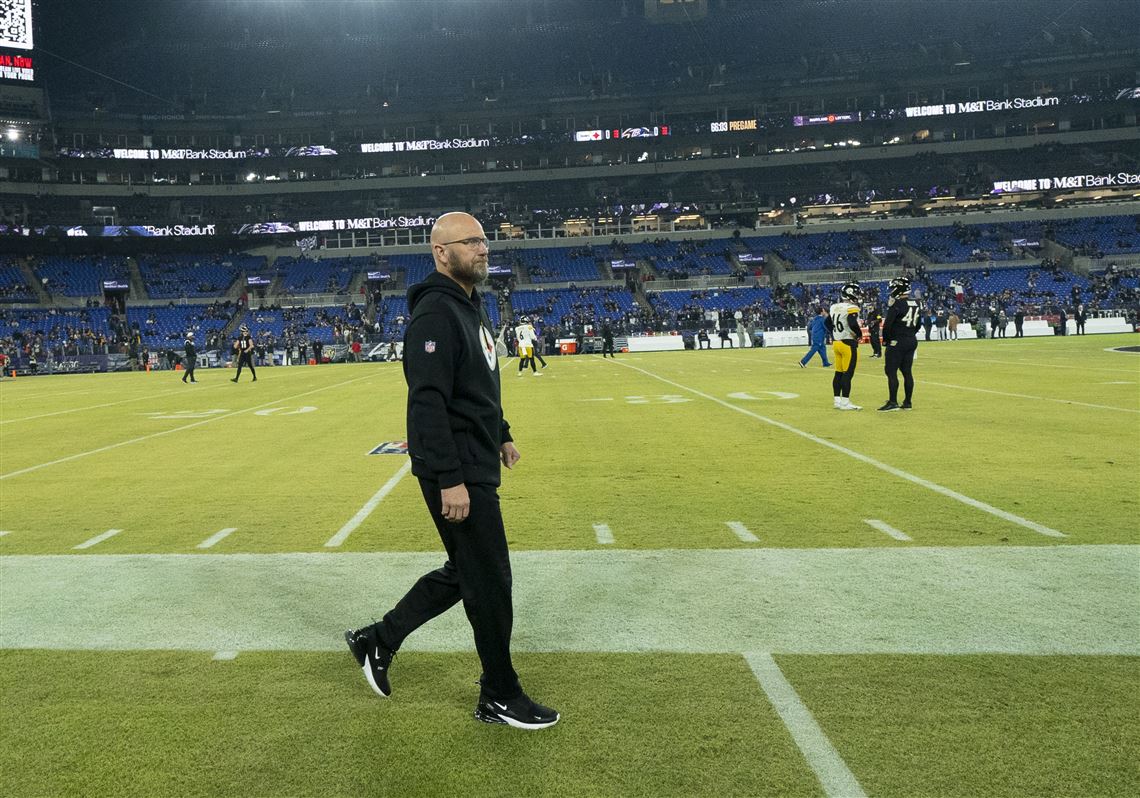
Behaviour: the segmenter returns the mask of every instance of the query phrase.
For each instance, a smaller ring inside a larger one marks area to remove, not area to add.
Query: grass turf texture
[[[780,666],[870,796],[1134,796],[1140,793],[1140,770],[1135,756],[1140,749],[1140,693],[1140,659],[1123,657],[887,656],[838,657],[778,655]]]
[[[393,670],[394,698],[384,701],[372,694],[348,654],[244,653],[231,662],[212,662],[208,654],[88,652],[68,656],[68,667],[60,670],[55,654],[7,651],[0,654],[6,676],[0,736],[0,792],[9,797],[46,795],[175,796],[541,795],[568,796],[819,795],[819,787],[740,656],[528,655],[519,659],[535,695],[575,719],[539,733],[526,733],[473,720],[478,662],[474,655],[417,654],[398,658]]]
[[[879,361],[864,358],[856,375],[854,398],[867,408],[857,415],[831,409],[830,370],[797,368],[799,349],[687,352],[622,358],[615,364],[595,357],[554,358],[543,379],[517,378],[504,368],[504,404],[524,458],[501,488],[511,545],[517,549],[576,549],[596,546],[593,523],[608,523],[620,548],[725,548],[743,545],[724,524],[741,521],[768,547],[857,547],[900,545],[863,522],[880,518],[925,545],[1044,544],[1059,543],[676,386],[680,385],[813,435],[1061,532],[1073,543],[1136,543],[1139,503],[1133,477],[1140,466],[1140,357],[1101,351],[1107,344],[1132,342],[1128,336],[1091,336],[1058,340],[985,341],[920,345],[914,412],[875,414],[886,393]],[[238,528],[211,552],[318,551],[405,462],[401,457],[363,456],[376,443],[405,437],[403,381],[394,363],[352,367],[267,369],[257,384],[227,382],[228,371],[204,371],[198,386],[182,386],[172,373],[101,375],[17,380],[0,385],[0,466],[5,553],[60,553],[112,527],[124,532],[93,549],[99,553],[189,552],[220,528]],[[404,479],[341,547],[347,551],[438,551],[414,479]],[[44,467],[36,466],[108,447],[115,448]],[[797,394],[781,400],[767,391]]]

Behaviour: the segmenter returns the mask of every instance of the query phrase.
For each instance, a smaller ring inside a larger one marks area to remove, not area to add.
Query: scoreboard
[[[32,82],[35,78],[32,51],[34,47],[32,17],[32,0],[0,0],[0,81],[9,81]]]

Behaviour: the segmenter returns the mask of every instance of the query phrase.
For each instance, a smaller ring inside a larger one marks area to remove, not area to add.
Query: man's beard
[[[486,281],[488,277],[488,266],[485,260],[481,262],[473,260],[468,264],[464,264],[459,256],[449,253],[448,266],[453,275],[460,279],[476,284],[480,284]]]

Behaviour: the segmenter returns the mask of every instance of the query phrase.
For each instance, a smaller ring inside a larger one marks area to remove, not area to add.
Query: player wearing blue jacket
[[[806,368],[807,364],[817,352],[823,361],[823,368],[828,368],[832,365],[828,362],[826,346],[828,336],[827,321],[827,309],[819,308],[816,316],[808,324],[808,335],[811,348],[807,354],[800,361],[801,368]]]

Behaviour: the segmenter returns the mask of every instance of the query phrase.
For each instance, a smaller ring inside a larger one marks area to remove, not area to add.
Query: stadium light
[[[254,182],[259,177],[256,173],[251,172],[246,175],[246,182]]]
[[[6,133],[6,136],[9,141],[15,141],[19,140],[20,136],[20,131],[14,128],[9,128]]]

